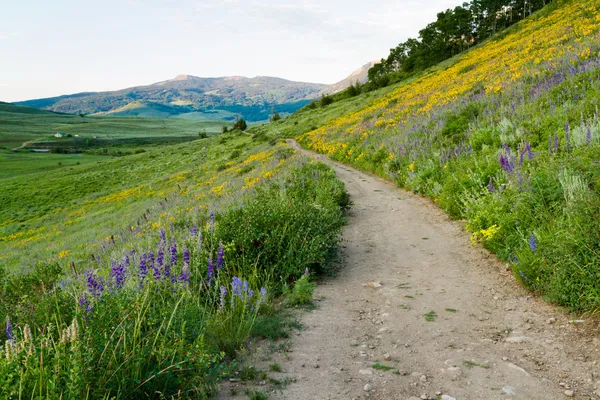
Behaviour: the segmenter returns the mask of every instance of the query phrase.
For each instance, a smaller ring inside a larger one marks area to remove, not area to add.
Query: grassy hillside
[[[474,242],[480,242],[511,264],[515,273],[525,285],[555,302],[580,310],[596,310],[600,305],[600,284],[597,267],[600,263],[600,231],[595,223],[600,217],[600,126],[597,103],[600,92],[600,4],[588,1],[557,1],[537,14],[468,52],[445,63],[381,96],[359,111],[347,114],[300,136],[301,143],[332,158],[387,177],[402,186],[432,198],[452,216],[466,220]]]
[[[343,221],[341,209],[349,203],[343,187],[329,168],[299,156],[285,145],[266,144],[235,132],[211,138],[158,148],[141,154],[29,176],[26,181],[17,178],[4,180],[1,195],[0,228],[0,317],[7,322],[0,362],[0,392],[16,397],[20,392],[30,398],[41,389],[48,398],[112,398],[127,393],[137,398],[152,397],[157,392],[204,399],[227,373],[234,353],[256,329],[255,335],[273,335],[263,328],[274,318],[268,300],[285,283],[301,277],[307,267],[312,272],[326,267]]]

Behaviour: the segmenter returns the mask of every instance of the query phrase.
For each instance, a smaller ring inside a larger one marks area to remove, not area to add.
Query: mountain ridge
[[[356,81],[363,83],[366,79],[365,65],[343,80],[331,85],[316,83],[294,81],[278,77],[264,76],[247,77],[243,76],[200,77],[189,74],[180,74],[166,80],[112,91],[86,92],[15,102],[13,104],[62,113],[79,113],[95,115],[136,116],[167,118],[171,117],[213,120],[217,114],[224,120],[233,120],[240,116],[249,121],[258,122],[267,120],[274,111],[285,115],[292,113],[325,93],[341,91]]]

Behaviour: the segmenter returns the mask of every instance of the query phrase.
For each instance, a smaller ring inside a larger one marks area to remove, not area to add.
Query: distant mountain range
[[[284,115],[292,113],[325,93],[331,94],[344,89],[357,81],[363,83],[366,79],[367,64],[347,78],[333,85],[289,81],[281,78],[259,76],[252,78],[237,76],[214,78],[204,78],[188,75],[179,75],[172,79],[148,85],[107,92],[88,92],[17,102],[13,104],[64,113],[80,113],[94,115],[132,116],[168,118],[176,117],[189,119],[234,121],[239,116],[251,122],[266,121],[274,111]]]

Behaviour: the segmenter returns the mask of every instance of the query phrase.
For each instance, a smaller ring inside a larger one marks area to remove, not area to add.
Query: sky
[[[89,91],[115,90],[167,80],[181,74],[209,77],[238,75],[250,77],[259,76],[274,76],[297,81],[331,84],[337,82],[368,62],[386,57],[390,49],[410,37],[416,37],[420,29],[435,19],[437,13],[460,4],[460,0],[135,0],[53,0],[0,0],[0,101],[16,101]]]

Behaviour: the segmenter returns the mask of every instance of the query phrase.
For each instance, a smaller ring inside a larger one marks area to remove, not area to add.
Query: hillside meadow
[[[338,160],[386,177],[403,187],[431,198],[453,217],[466,220],[473,242],[482,244],[510,263],[517,277],[527,286],[551,301],[574,310],[595,311],[600,307],[600,286],[597,267],[600,263],[600,231],[596,222],[600,219],[600,124],[598,118],[598,97],[600,93],[600,4],[589,1],[558,1],[479,46],[407,82],[358,111],[345,115],[299,137],[301,144]]]
[[[236,352],[249,336],[272,335],[264,326],[273,317],[271,299],[299,278],[326,270],[335,250],[343,220],[342,210],[350,204],[344,188],[329,167],[310,161],[283,144],[257,142],[249,136],[236,132],[188,143],[166,146],[140,154],[75,167],[68,171],[50,171],[42,178],[9,184],[2,193],[0,248],[2,260],[0,316],[6,321],[5,344],[0,361],[0,392],[15,397],[73,398],[156,397],[203,398],[214,392],[221,379],[232,371]]]

